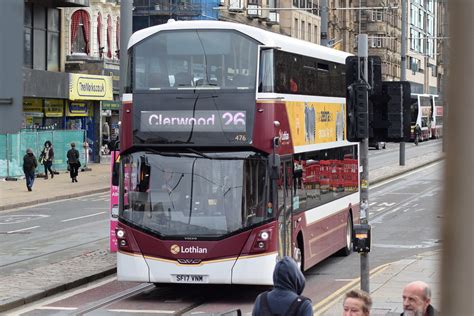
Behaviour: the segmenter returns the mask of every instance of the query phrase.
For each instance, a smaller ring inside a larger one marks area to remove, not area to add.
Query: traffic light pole
[[[369,213],[368,209],[369,205],[368,200],[369,171],[368,162],[368,145],[369,139],[364,137],[360,143],[360,156],[362,172],[360,174],[360,218],[361,224],[368,224],[369,220]],[[358,34],[358,49],[359,65],[362,58],[363,60],[363,69],[359,66],[361,72],[360,76],[367,84],[368,80],[368,38],[367,34]],[[360,261],[361,289],[370,294],[369,279],[369,252],[362,252],[360,255]],[[368,99],[368,95],[366,94],[366,98]],[[368,126],[368,119],[367,124]]]
[[[406,58],[407,36],[407,0],[402,0],[402,15],[401,38],[401,81],[406,81]],[[405,141],[400,141],[399,163],[400,167],[405,165]],[[427,69],[424,71],[428,71]]]

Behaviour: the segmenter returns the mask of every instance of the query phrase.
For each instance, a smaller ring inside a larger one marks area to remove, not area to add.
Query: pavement
[[[68,171],[62,171],[47,180],[40,176],[36,177],[33,187],[33,191],[29,192],[26,186],[26,181],[22,178],[18,178],[17,181],[7,181],[4,179],[0,181],[0,211],[39,204],[41,203],[76,197],[110,190],[109,184],[110,182],[110,164],[88,164],[85,172],[79,172],[77,179],[78,183],[72,183]],[[43,166],[39,166],[39,171],[43,171]]]
[[[371,313],[372,316],[387,315],[391,316],[400,315],[403,311],[403,302],[402,297],[403,287],[407,284],[414,281],[423,281],[430,285],[432,292],[431,304],[439,310],[441,298],[440,278],[441,250],[437,250],[424,253],[405,259],[380,266],[371,270],[370,275],[370,292],[373,302]],[[344,294],[351,289],[360,289],[360,281],[358,277],[337,291],[328,299],[314,306],[314,314],[327,316],[336,315],[342,315]]]
[[[10,275],[0,276],[0,313],[87,283],[116,272],[116,255],[108,251],[108,242],[104,242],[97,250],[78,254],[72,258],[32,269],[27,272]],[[10,181],[0,180],[0,214],[19,207],[30,206],[46,202],[71,198],[109,190],[110,176],[110,164],[88,164],[90,171],[80,172],[78,178],[78,183],[71,183],[68,173],[63,172],[50,179],[37,178],[34,184],[32,193],[27,191],[24,179],[17,181]],[[424,280],[433,286],[433,302],[436,307],[439,295],[438,288],[438,266],[440,262],[440,252],[433,252],[378,267],[372,270],[370,283],[372,296],[374,300],[373,315],[390,315],[390,313],[400,313],[402,288],[405,284],[415,279]],[[370,169],[369,176],[370,183],[374,184],[408,172],[442,159],[442,153],[433,152],[406,160],[405,166],[389,165],[374,170]],[[358,287],[358,278],[317,305],[316,315],[342,315],[342,300],[344,293],[348,290],[347,286]]]

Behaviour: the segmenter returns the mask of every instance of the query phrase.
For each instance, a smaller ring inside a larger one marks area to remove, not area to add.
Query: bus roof
[[[220,21],[198,20],[200,21],[174,21],[140,30],[134,33],[130,38],[128,48],[129,49],[139,42],[161,31],[170,30],[203,29],[220,29],[235,30],[244,34],[262,43],[262,45],[281,48],[282,50],[294,53],[313,57],[344,64],[346,57],[351,56],[351,54],[312,43],[276,33],[243,24]]]

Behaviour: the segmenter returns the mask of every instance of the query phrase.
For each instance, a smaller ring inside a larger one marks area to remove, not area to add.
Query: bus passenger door
[[[292,257],[292,222],[291,218],[292,210],[292,205],[293,179],[292,175],[293,171],[292,160],[282,160],[280,167],[280,177],[277,181],[277,188],[278,214],[279,235],[278,252],[279,257],[288,256]]]

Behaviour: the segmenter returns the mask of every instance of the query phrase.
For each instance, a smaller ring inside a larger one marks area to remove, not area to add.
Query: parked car
[[[382,149],[386,149],[386,143],[382,141],[383,142],[378,142],[373,140],[369,140],[369,147],[374,147],[378,150],[382,148]]]

